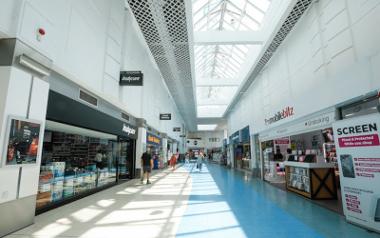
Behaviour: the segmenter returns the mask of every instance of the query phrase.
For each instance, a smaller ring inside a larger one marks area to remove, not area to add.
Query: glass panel
[[[116,182],[116,171],[119,146],[116,140],[116,136],[112,138],[98,138],[61,132],[46,130],[44,138],[39,184],[39,188],[37,198],[37,208],[84,193],[92,189]]]
[[[197,87],[197,100],[198,104],[209,104],[207,105],[216,104],[228,104],[230,100],[236,92],[237,88],[236,86],[215,86],[211,87]]]
[[[202,118],[203,117],[222,117],[224,113],[227,108],[227,105],[209,105],[205,106],[198,106],[197,109],[198,117]]]
[[[268,9],[270,5],[270,1],[268,0],[248,0],[248,3],[254,5],[258,8],[264,12],[266,12]]]

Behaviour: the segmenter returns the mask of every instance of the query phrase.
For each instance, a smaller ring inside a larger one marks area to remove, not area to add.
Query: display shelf
[[[337,188],[335,178],[334,165],[323,163],[311,163],[289,162],[285,162],[286,184],[287,190],[291,191],[311,199],[337,199]]]

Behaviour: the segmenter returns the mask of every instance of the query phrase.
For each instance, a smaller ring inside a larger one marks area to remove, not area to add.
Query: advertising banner
[[[40,122],[32,120],[21,118],[14,117],[10,117],[8,124],[8,131],[6,139],[6,159],[4,163],[6,165],[37,164],[37,155],[38,149],[40,145],[40,130],[41,126]]]
[[[344,212],[347,220],[376,231],[380,232],[380,143],[379,139],[380,121],[380,114],[372,114],[370,115],[335,122],[333,125],[340,175],[342,199]]]

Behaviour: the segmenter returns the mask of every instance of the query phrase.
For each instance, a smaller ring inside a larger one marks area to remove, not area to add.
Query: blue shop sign
[[[250,137],[249,126],[247,126],[240,131],[241,133],[241,142],[246,143],[244,142],[248,142],[250,141]]]
[[[240,142],[240,131],[237,131],[231,135],[230,138],[230,143],[232,144],[236,144]]]
[[[147,139],[146,137],[147,144],[157,145],[161,145],[161,138],[155,135],[148,132],[147,133]]]

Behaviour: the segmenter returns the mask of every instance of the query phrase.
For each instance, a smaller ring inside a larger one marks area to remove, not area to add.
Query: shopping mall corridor
[[[231,237],[235,238],[244,237],[252,238],[261,237],[290,237],[294,238],[303,237],[342,237],[353,238],[380,237],[378,234],[368,232],[362,229],[347,223],[343,217],[294,194],[285,192],[259,180],[253,179],[241,172],[226,169],[217,165],[209,164],[200,171],[192,163],[181,167],[174,171],[166,170],[155,174],[152,179],[152,185],[141,185],[138,180],[131,181],[85,198],[41,215],[37,216],[34,225],[8,236],[8,238],[19,238],[34,237],[39,238],[62,237],[84,237],[88,238],[107,237],[166,237]]]

